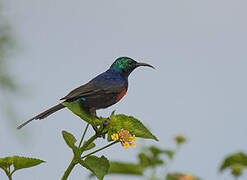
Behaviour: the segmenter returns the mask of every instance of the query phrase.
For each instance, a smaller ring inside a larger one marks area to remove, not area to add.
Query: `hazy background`
[[[170,1],[164,0],[127,0],[123,1],[111,0],[93,0],[89,1],[75,0],[70,1],[62,0],[26,0],[18,1],[4,0],[4,13],[11,24],[16,38],[18,51],[10,63],[10,70],[24,93],[21,97],[9,98],[5,102],[11,101],[17,109],[18,119],[15,124],[1,115],[0,138],[0,149],[1,157],[15,154],[40,158],[48,162],[37,167],[18,172],[14,175],[14,179],[32,180],[51,179],[60,179],[72,156],[71,150],[66,147],[61,135],[61,130],[67,130],[79,137],[85,124],[68,110],[63,110],[42,121],[36,121],[20,131],[15,130],[17,125],[49,107],[59,103],[58,99],[65,95],[74,88],[86,82],[98,74],[106,70],[118,56],[128,56],[140,61],[154,65],[158,69],[138,68],[130,77],[128,94],[118,104],[107,109],[99,111],[99,115],[107,115],[116,108],[117,112],[134,115],[150,128],[155,135],[161,140],[157,143],[151,140],[144,140],[145,144],[151,144],[158,145],[164,148],[173,146],[172,138],[180,132],[189,138],[189,142],[182,148],[171,167],[170,171],[180,171],[194,174],[206,180],[232,180],[230,173],[218,174],[219,165],[227,154],[241,150],[246,152],[247,144],[246,138],[247,134],[247,95],[246,72],[247,64],[247,1],[243,0],[174,0]],[[135,161],[135,156],[142,143],[137,141],[137,149],[124,150],[120,145],[102,152],[111,160],[122,160]],[[69,179],[86,179],[88,172],[78,166],[72,173]],[[106,179],[117,178],[118,180],[137,179],[115,175],[106,177]],[[0,175],[1,180],[7,179],[1,170]]]

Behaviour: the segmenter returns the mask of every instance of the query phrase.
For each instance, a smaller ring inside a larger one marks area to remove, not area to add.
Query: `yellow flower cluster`
[[[124,148],[126,149],[130,148],[128,147],[131,146],[135,148],[136,148],[136,147],[135,143],[136,139],[135,135],[132,136],[128,130],[121,129],[119,132],[111,135],[111,138],[115,141],[119,140]]]

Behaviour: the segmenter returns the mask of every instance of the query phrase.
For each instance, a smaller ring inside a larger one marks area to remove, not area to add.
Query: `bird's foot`
[[[110,125],[110,118],[107,118],[107,119],[103,121],[103,128],[107,126],[109,123]]]
[[[97,126],[92,126],[94,130],[97,137],[101,137],[101,135],[100,128],[96,127]]]
[[[110,125],[110,118],[105,119],[107,120],[102,121],[102,125],[97,126],[93,126],[92,124],[92,127],[94,130],[97,137],[101,137],[105,139],[105,134],[102,133],[102,132],[106,127],[109,123]],[[96,118],[100,119],[100,118],[96,116]]]

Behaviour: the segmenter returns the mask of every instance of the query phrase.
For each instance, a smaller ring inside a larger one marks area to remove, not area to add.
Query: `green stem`
[[[8,176],[9,180],[12,180],[12,176],[10,175]]]
[[[120,141],[115,141],[103,147],[88,154],[82,157],[81,159],[83,159],[91,155],[96,153],[109,147],[119,142]]]
[[[15,168],[10,174],[11,177],[12,175],[16,170]]]
[[[65,172],[62,178],[62,180],[67,180],[68,177],[75,166],[76,165],[75,160],[74,158],[73,158]]]
[[[85,141],[85,142],[82,147],[81,150],[83,153],[87,147],[95,140],[99,137],[95,134],[96,135],[92,136],[89,140]],[[82,153],[81,152],[81,154],[82,154]]]
[[[5,172],[9,180],[12,180],[12,175],[7,169],[3,169]]]
[[[174,160],[174,157],[180,149],[181,147],[180,143],[179,145],[178,143],[174,151],[173,157],[171,160],[170,158],[165,167],[164,173],[166,178],[169,169]]]
[[[86,133],[89,126],[89,125],[88,123],[84,131],[81,139],[78,147],[80,148],[80,147],[82,143]]]
[[[67,180],[68,177],[72,171],[76,164],[78,164],[78,162],[75,157],[76,156],[74,156],[68,167],[65,172],[62,178],[62,180]],[[99,136],[95,135],[93,136],[89,139],[89,140],[84,143],[81,149],[81,151],[80,156],[82,153],[88,146],[89,145],[96,139],[97,139],[97,137]]]

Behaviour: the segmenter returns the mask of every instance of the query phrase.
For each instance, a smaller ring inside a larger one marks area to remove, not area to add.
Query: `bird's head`
[[[144,63],[137,62],[134,60],[128,57],[120,57],[116,59],[112,65],[111,64],[110,70],[117,72],[124,76],[128,77],[132,71],[136,68],[141,66],[145,66],[150,67],[154,69],[155,68],[151,65]]]

